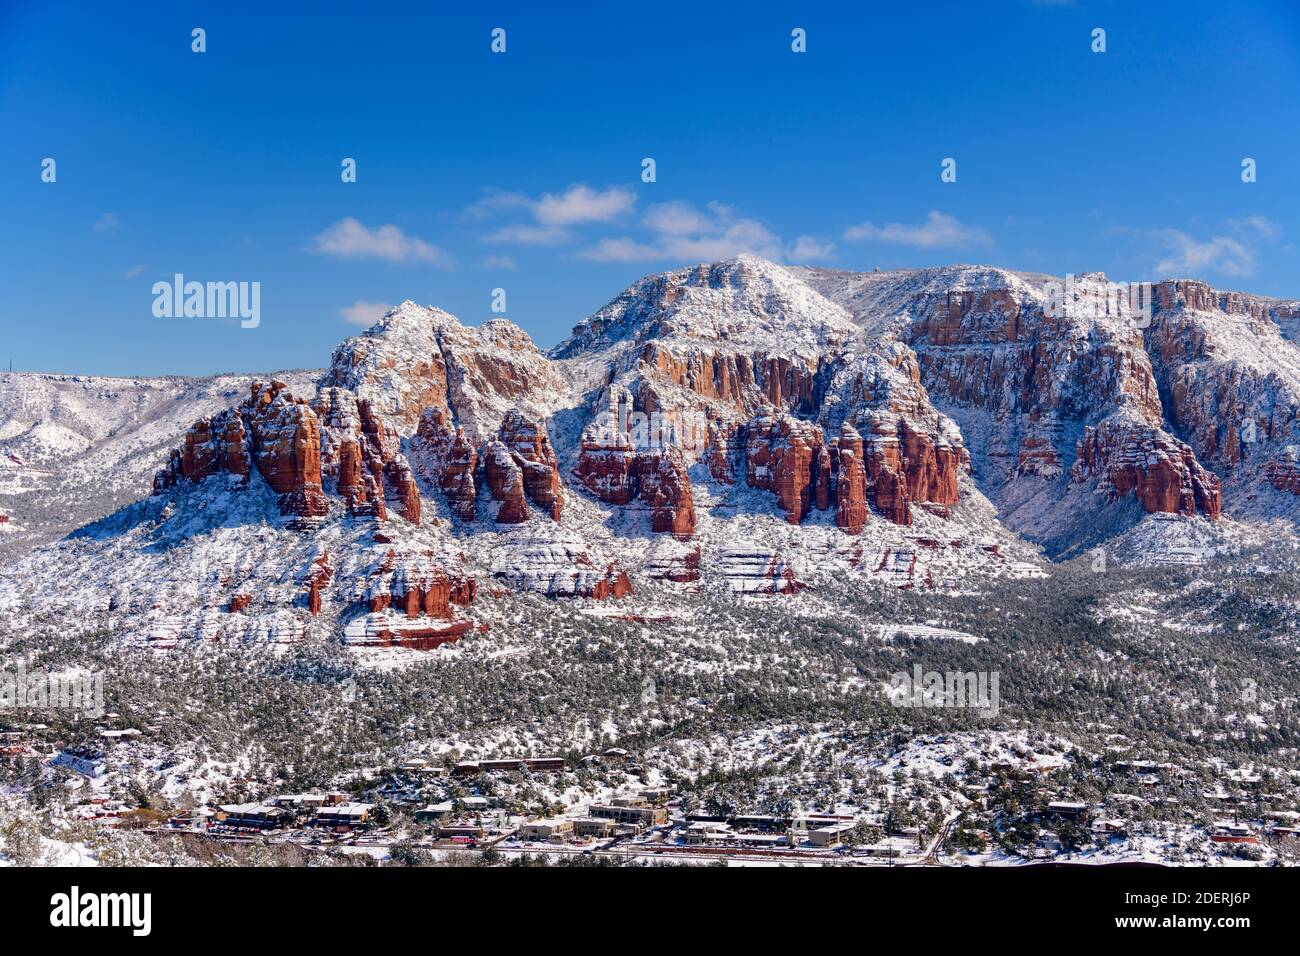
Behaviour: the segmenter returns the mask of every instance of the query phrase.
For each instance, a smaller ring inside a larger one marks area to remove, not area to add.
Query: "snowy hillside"
[[[245,393],[253,376],[122,378],[18,372],[0,376],[0,513],[7,514],[16,530],[0,537],[0,560],[52,540],[147,494],[160,460],[196,418],[223,409]],[[282,372],[276,374],[310,394],[318,372]]]

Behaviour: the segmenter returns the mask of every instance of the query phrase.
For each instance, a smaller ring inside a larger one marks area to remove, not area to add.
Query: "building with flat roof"
[[[840,823],[832,825],[807,830],[808,839],[814,846],[826,848],[833,847],[840,845],[845,835],[853,829],[853,824],[847,823]]]
[[[574,824],[572,820],[561,818],[547,818],[528,822],[520,826],[518,833],[521,840],[532,842],[547,842],[558,843],[563,842],[574,834]]]
[[[589,808],[589,816],[594,817],[611,819],[617,822],[645,827],[661,824],[667,821],[668,813],[666,808],[642,806],[593,805]]]
[[[1087,803],[1067,801],[1053,801],[1046,804],[1042,815],[1049,817],[1057,817],[1070,820],[1081,819],[1087,815],[1089,807]]]
[[[614,834],[616,826],[615,821],[607,818],[580,818],[573,820],[573,831],[576,836],[586,838],[608,838]]]
[[[254,802],[218,806],[215,816],[216,822],[227,826],[260,829],[274,829],[286,825],[290,819],[288,811],[276,806]]]
[[[374,805],[361,803],[344,803],[333,805],[329,805],[319,808],[312,820],[313,825],[324,826],[364,826],[368,821]]]

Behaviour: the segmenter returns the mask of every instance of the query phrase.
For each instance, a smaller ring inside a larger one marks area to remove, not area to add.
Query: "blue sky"
[[[492,289],[506,289],[507,315],[546,347],[641,275],[749,250],[777,259],[863,269],[974,261],[1059,274],[1101,270],[1126,281],[1181,274],[1259,293],[1300,297],[1300,3],[1037,2],[866,4],[566,4],[563,17],[526,5],[479,5],[462,15],[427,4],[313,4],[266,14],[259,4],[74,4],[0,2],[0,327],[16,369],[104,374],[193,374],[317,366],[381,304],[409,298],[449,309],[470,325],[491,318]],[[254,330],[220,319],[154,317],[152,284],[179,272],[192,280],[261,282],[261,324]],[[356,158],[357,183],[340,181],[342,158]],[[1257,160],[1258,182],[1241,182],[1242,158]],[[940,182],[940,162],[957,159],[957,182]],[[807,30],[807,53],[791,52],[793,28]],[[192,28],[206,29],[207,52],[191,52]],[[642,158],[655,158],[657,182],[641,182]],[[494,27],[506,29],[506,53],[490,52]],[[43,158],[57,160],[57,182],[41,182]],[[1095,27],[1106,29],[1106,53],[1091,52]]]

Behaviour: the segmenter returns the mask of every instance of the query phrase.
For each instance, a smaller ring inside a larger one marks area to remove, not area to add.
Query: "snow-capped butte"
[[[323,373],[141,382],[13,374],[0,391],[0,504],[10,562],[0,573],[0,608],[10,615],[53,615],[137,640],[335,637],[354,643],[435,647],[481,625],[480,607],[503,590],[521,589],[569,599],[629,601],[683,587],[777,600],[848,587],[966,588],[993,575],[1043,574],[1044,559],[1070,555],[1113,539],[1125,554],[1231,540],[1252,522],[1300,519],[1300,352],[1295,343],[1300,305],[1177,280],[1157,283],[1140,309],[1098,273],[1078,278],[1063,301],[1050,277],[972,265],[866,273],[787,267],[744,256],[643,278],[585,320],[549,353],[504,318],[468,328],[447,312],[405,301],[363,334],[341,343]],[[75,493],[104,479],[132,502]]]

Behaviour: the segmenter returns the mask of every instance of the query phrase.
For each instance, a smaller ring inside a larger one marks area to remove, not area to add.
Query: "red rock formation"
[[[734,482],[734,471],[737,448],[737,429],[733,426],[726,426],[711,422],[707,429],[706,452],[706,460],[710,475],[718,483],[730,485]],[[739,443],[739,450],[743,453],[744,443],[742,439]]]
[[[451,604],[453,581],[443,570],[435,568],[418,574],[403,570],[395,574],[392,588],[395,605],[403,609],[408,619],[422,615],[449,620],[453,615]]]
[[[328,504],[321,486],[320,431],[316,415],[305,401],[291,396],[284,382],[272,381],[269,386],[258,383],[252,384],[250,400],[240,409],[249,433],[251,458],[267,484],[280,495],[280,512],[299,516],[321,516],[328,513]]]
[[[397,458],[384,465],[383,472],[385,483],[394,490],[394,495],[399,505],[399,512],[408,522],[418,525],[421,519],[421,500],[417,484],[411,469],[405,458]]]
[[[361,471],[361,453],[359,443],[350,436],[340,443],[338,451],[338,471],[337,486],[338,492],[352,508],[359,495],[365,495]]]
[[[508,403],[533,415],[568,388],[563,377],[519,327],[503,319],[495,319],[469,329],[442,310],[422,308],[409,301],[398,306],[373,329],[341,344],[335,351],[324,385],[343,388],[373,402],[377,410],[406,438],[415,431],[426,409],[438,409],[464,428],[475,448],[490,438],[499,421],[499,408]]]
[[[328,514],[328,503],[321,486],[320,430],[317,417],[305,401],[292,397],[284,382],[272,381],[269,385],[259,382],[252,384],[250,398],[241,405],[210,419],[201,419],[188,431],[183,448],[172,452],[165,468],[155,477],[154,491],[159,494],[183,478],[195,483],[219,471],[247,478],[253,467],[278,495],[281,514],[299,517],[316,517]]]
[[[503,503],[495,519],[499,523],[518,523],[529,520],[529,513],[526,501],[530,500],[550,513],[552,519],[558,521],[562,513],[563,497],[557,460],[543,425],[527,418],[516,410],[508,414],[499,431],[499,438],[485,446],[483,457],[485,479],[492,498]],[[454,441],[448,441],[446,428],[432,415],[425,425],[431,450],[423,460],[430,460],[429,468],[435,472],[442,466],[442,480],[458,490],[464,514],[470,513],[464,492],[464,435],[459,433]],[[452,471],[451,461],[459,462]]]
[[[907,492],[905,479],[889,467],[881,466],[873,478],[872,500],[875,508],[885,518],[895,524],[906,526],[911,525],[910,498]]]
[[[1204,282],[1192,280],[1168,280],[1152,285],[1152,296],[1157,312],[1182,308],[1204,312],[1217,311],[1232,315],[1247,316],[1256,321],[1264,321],[1270,318],[1271,313],[1286,306],[1273,300],[1240,292],[1216,290]]]
[[[432,650],[444,644],[457,642],[462,636],[474,628],[471,620],[456,620],[444,626],[428,627],[413,627],[405,626],[398,628],[380,627],[375,629],[371,639],[368,643],[372,646],[387,647],[398,647],[419,650]]]
[[[493,441],[486,446],[484,452],[484,470],[487,486],[493,499],[502,503],[495,518],[496,522],[502,524],[522,523],[528,520],[529,514],[526,501],[523,472],[510,453],[506,445],[500,441]]]
[[[954,446],[945,439],[919,430],[909,420],[884,412],[869,415],[870,430],[864,444],[864,464],[868,475],[872,502],[878,512],[895,524],[911,525],[910,502],[921,501],[944,505],[954,504],[959,500],[958,477],[966,462],[964,449]]]
[[[474,601],[477,591],[476,581],[471,577],[452,573],[430,561],[431,555],[398,557],[390,551],[388,559],[377,569],[367,589],[367,611],[377,613],[390,609],[400,611],[408,618],[429,617],[451,621],[455,616],[454,606],[468,606]]]
[[[610,504],[624,506],[629,504],[639,495],[636,479],[638,471],[637,456],[630,437],[620,430],[593,424],[585,429],[582,436],[578,460],[574,469],[574,477],[597,499]]]
[[[476,513],[476,495],[475,472],[479,455],[461,428],[452,429],[442,409],[427,409],[422,417],[412,444],[415,467],[426,478],[434,483],[446,497],[452,513],[463,522],[473,521]]]
[[[589,596],[598,600],[603,600],[611,598],[617,599],[632,594],[633,590],[630,580],[625,572],[615,564],[610,564],[606,570],[606,576],[597,581]]]
[[[421,521],[421,500],[415,477],[401,449],[401,441],[393,428],[384,424],[369,402],[339,388],[326,388],[313,403],[325,437],[322,455],[322,475],[336,477],[338,493],[347,503],[350,514],[374,516],[381,521],[387,520],[390,504],[397,513],[415,525]]]
[[[958,472],[962,462],[960,453],[945,441],[916,429],[904,419],[900,424],[903,459],[903,473],[906,478],[909,497],[913,500],[948,505],[958,502]]]
[[[525,417],[518,410],[512,410],[507,415],[499,431],[499,441],[503,443],[522,472],[525,494],[529,500],[550,512],[552,519],[558,521],[562,513],[563,498],[557,460],[543,424]]]
[[[313,563],[307,577],[307,585],[308,589],[307,602],[309,611],[312,616],[318,615],[321,608],[323,590],[333,578],[334,570],[329,561],[329,554],[325,551]]]
[[[1220,516],[1220,479],[1200,465],[1190,447],[1159,430],[1131,423],[1104,422],[1096,427],[1087,427],[1079,443],[1072,475],[1076,482],[1099,476],[1112,499],[1134,494],[1147,512],[1175,513],[1191,516],[1201,512],[1214,521]]]
[[[829,505],[829,488],[820,492],[817,485],[823,479],[820,471],[814,473],[813,462],[819,455],[823,443],[821,429],[806,422],[785,415],[760,417],[748,425],[746,447],[747,481],[751,487],[774,491],[777,496],[778,506],[785,512],[789,523],[799,524],[816,501],[823,500]],[[829,483],[829,470],[824,479]]]
[[[584,430],[574,476],[592,495],[607,503],[626,506],[639,499],[650,509],[652,530],[686,537],[694,533],[696,523],[692,491],[685,460],[679,449],[657,445],[644,450],[635,449],[632,436],[625,431],[626,423],[616,417],[598,419]]]
[[[651,509],[652,532],[668,532],[678,536],[688,536],[694,533],[696,524],[691,487],[684,458],[678,449],[670,448],[658,453],[637,456],[637,480],[640,496]]]
[[[868,516],[866,497],[867,476],[863,456],[863,442],[856,430],[847,421],[842,427],[835,451],[837,461],[835,485],[836,489],[836,525],[850,534],[858,534],[865,526]]]
[[[1294,495],[1300,495],[1300,457],[1292,445],[1288,450],[1292,454],[1277,461],[1266,463],[1263,470],[1264,476],[1273,487],[1281,491],[1286,491]]]
[[[833,476],[834,470],[831,451],[827,445],[821,444],[817,449],[813,464],[813,471],[812,482],[814,490],[814,505],[819,510],[826,510],[830,507],[834,491],[833,486]]]
[[[771,356],[761,350],[750,354],[702,349],[683,353],[666,348],[660,342],[650,341],[643,346],[638,365],[648,382],[668,385],[688,390],[702,398],[722,402],[743,414],[753,414],[766,404],[778,410],[806,414],[814,413],[818,406],[817,376],[822,367],[821,361],[811,366],[784,355]]]
[[[1034,434],[1024,436],[1018,456],[1016,470],[1018,475],[1032,475],[1040,477],[1057,477],[1062,470],[1059,454],[1053,442],[1046,436]]]

